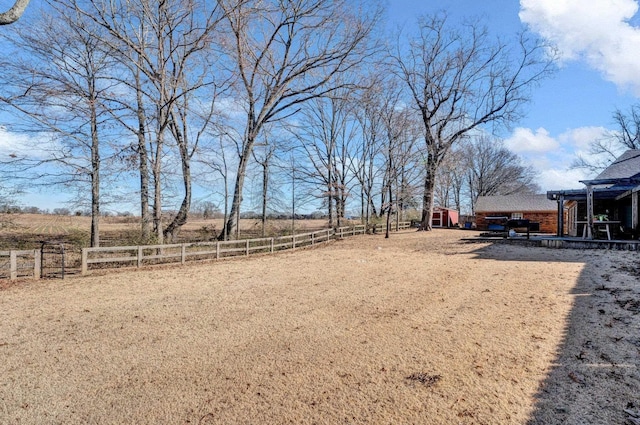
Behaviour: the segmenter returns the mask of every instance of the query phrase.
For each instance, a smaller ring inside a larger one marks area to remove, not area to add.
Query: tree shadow
[[[516,246],[504,244],[492,244],[483,246],[473,251],[479,259],[504,261],[581,262],[584,266],[571,292],[574,298],[571,310],[563,325],[563,338],[547,376],[540,385],[533,401],[534,406],[526,425],[573,424],[615,424],[640,423],[640,298],[639,269],[640,261],[635,254],[612,251],[592,250],[588,251]]]

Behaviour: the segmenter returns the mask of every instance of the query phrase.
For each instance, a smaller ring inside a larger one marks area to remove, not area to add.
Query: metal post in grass
[[[297,235],[293,234],[292,243],[292,249],[295,249],[296,247],[296,236]]]
[[[181,263],[183,266],[186,262],[186,244],[182,243],[184,244],[181,244]]]
[[[274,238],[272,238],[274,237],[270,238],[270,252],[273,253],[274,251]]]
[[[250,244],[250,242],[247,238],[246,243],[246,256],[249,256]]]

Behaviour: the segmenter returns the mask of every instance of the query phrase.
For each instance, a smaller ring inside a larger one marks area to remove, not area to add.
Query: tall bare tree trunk
[[[148,243],[150,238],[150,225],[151,219],[149,215],[149,179],[148,152],[146,144],[146,115],[143,100],[143,94],[140,76],[141,57],[139,54],[138,61],[140,66],[136,67],[135,75],[136,99],[137,103],[136,112],[138,122],[137,141],[138,167],[140,183],[141,236],[143,243]]]
[[[419,230],[432,230],[432,222],[434,203],[434,199],[437,165],[434,161],[428,161],[424,182],[423,203],[423,207],[420,227]]]
[[[180,155],[182,171],[182,178],[184,190],[183,200],[179,209],[173,220],[169,224],[163,232],[170,243],[174,241],[178,231],[187,221],[191,204],[192,192],[192,187],[190,163],[190,154],[188,148],[188,142],[186,128],[186,124],[183,119],[183,129],[179,128],[175,113],[172,113],[171,123],[170,126],[176,141]]]
[[[250,131],[249,133],[241,155],[239,161],[235,184],[234,193],[231,209],[225,225],[225,232],[228,236],[235,230],[237,238],[239,227],[239,217],[242,200],[242,193],[249,159],[250,159],[255,140],[256,134]]]
[[[162,152],[164,137],[163,130],[159,127],[157,136],[155,156],[152,170],[154,181],[154,193],[153,216],[153,226],[154,234],[157,239],[156,243],[160,244],[164,243],[164,239],[162,217],[162,191],[161,176]]]
[[[100,210],[100,161],[99,144],[96,104],[96,99],[92,98],[90,104],[91,134],[91,222],[91,232],[90,241],[91,247],[99,247],[99,232]]]
[[[267,159],[264,163],[263,167],[262,202],[262,209],[261,213],[262,219],[262,237],[266,237],[267,212],[267,201],[269,181],[269,164]]]

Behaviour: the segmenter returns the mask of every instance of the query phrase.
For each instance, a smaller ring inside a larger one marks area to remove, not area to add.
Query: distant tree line
[[[405,33],[390,35],[384,28],[382,3],[360,0],[216,0],[141,0],[134,2],[115,0],[47,0],[15,23],[2,41],[6,54],[0,61],[0,108],[16,117],[6,131],[29,136],[36,149],[17,149],[2,159],[2,173],[31,184],[75,190],[75,208],[91,212],[91,246],[100,244],[100,219],[107,205],[137,199],[141,239],[163,243],[174,239],[191,214],[207,203],[202,215],[221,214],[225,224],[220,239],[236,238],[243,209],[257,212],[264,225],[270,215],[298,216],[311,205],[322,208],[330,226],[340,226],[347,216],[359,216],[365,223],[383,216],[400,221],[408,210],[420,208],[422,230],[430,230],[434,204],[471,209],[478,195],[536,190],[534,171],[503,146],[495,133],[521,116],[532,88],[552,71],[552,61],[543,45],[523,32],[507,43],[491,36],[479,21],[451,22],[445,13],[422,17]],[[194,192],[207,194],[194,202]]]

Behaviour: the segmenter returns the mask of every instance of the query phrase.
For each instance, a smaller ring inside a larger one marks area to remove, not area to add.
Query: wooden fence
[[[240,256],[247,256],[260,253],[265,254],[305,247],[328,242],[333,239],[365,234],[367,230],[363,224],[349,227],[342,227],[286,236],[243,240],[157,245],[83,248],[81,258],[81,273],[86,274],[92,266],[104,268],[127,266],[140,267],[144,265],[174,263],[184,264],[188,261],[211,259],[221,259]],[[0,251],[0,277],[5,277],[13,280],[19,277],[29,277],[40,278],[42,271],[41,250],[12,250],[10,251]],[[395,231],[410,228],[410,222],[401,222],[393,227]]]
[[[0,251],[0,276],[14,280],[20,277],[31,277],[37,279],[39,279],[41,275],[41,255],[40,250],[20,250]]]
[[[313,232],[277,237],[239,240],[208,242],[157,245],[83,248],[82,253],[82,274],[86,274],[92,264],[101,264],[109,267],[124,263],[137,267],[152,264],[178,263],[183,264],[190,260],[215,259],[244,256],[260,253],[273,253],[277,251],[289,250],[328,242],[333,239],[362,234],[366,232],[365,225],[358,225],[351,227],[344,227],[336,229],[326,229]]]

